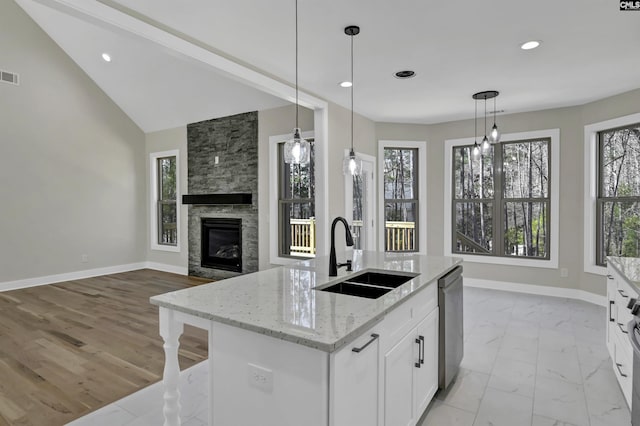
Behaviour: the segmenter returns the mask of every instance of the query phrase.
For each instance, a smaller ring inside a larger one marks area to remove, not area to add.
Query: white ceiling
[[[416,0],[299,0],[300,88],[349,108],[349,90],[338,87],[338,83],[349,78],[349,37],[342,32],[346,25],[360,25],[362,33],[355,37],[355,111],[375,121],[390,122],[433,123],[474,117],[472,93],[483,90],[500,90],[497,107],[511,113],[580,104],[640,87],[639,23],[637,13],[618,11],[618,2],[599,0],[538,0],[528,3],[510,0],[464,1],[451,2]],[[157,130],[230,113],[229,108],[252,110],[282,105],[283,101],[233,82],[202,65],[132,35],[90,23],[24,0],[32,6],[25,9],[143,130]],[[173,1],[141,0],[101,0],[100,4],[110,6],[187,39],[192,39],[210,49],[284,81],[294,82],[294,0],[191,0]],[[521,51],[518,44],[531,39],[543,40],[542,47],[532,51]],[[414,79],[401,81],[393,77],[394,72],[410,68],[418,74]],[[98,57],[107,49],[114,57],[112,64],[104,64]],[[62,0],[38,0],[43,3],[54,3]]]

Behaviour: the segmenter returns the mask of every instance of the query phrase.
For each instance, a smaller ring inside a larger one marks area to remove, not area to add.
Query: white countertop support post
[[[173,310],[162,307],[159,308],[159,322],[160,334],[164,340],[165,364],[163,375],[164,395],[164,404],[163,411],[165,420],[163,426],[181,426],[180,413],[181,408],[180,401],[180,393],[178,389],[180,369],[178,359],[179,337],[183,333],[184,323],[176,320]]]

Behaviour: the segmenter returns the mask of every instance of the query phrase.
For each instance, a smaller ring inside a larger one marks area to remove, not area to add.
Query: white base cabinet
[[[218,426],[236,425],[269,426],[409,426],[415,426],[437,390],[438,366],[438,327],[437,282],[435,281],[400,305],[369,330],[348,345],[333,353],[329,353],[238,328],[214,322],[211,326],[209,351],[211,414],[212,424]]]
[[[627,324],[633,319],[627,305],[631,298],[638,298],[638,296],[627,283],[623,277],[612,267],[608,265],[607,286],[607,300],[608,298],[607,311],[606,343],[613,363],[613,367],[615,374],[630,409],[631,407],[631,394],[633,370],[633,350],[628,337]]]
[[[416,424],[437,390],[438,374],[438,309],[436,308],[403,338],[384,355],[384,392],[385,426],[412,426]]]

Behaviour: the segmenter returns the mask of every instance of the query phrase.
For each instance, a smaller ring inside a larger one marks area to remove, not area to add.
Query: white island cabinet
[[[608,305],[607,314],[606,343],[612,360],[615,376],[622,390],[628,405],[631,409],[632,399],[633,361],[633,349],[628,336],[628,324],[633,318],[627,305],[631,299],[638,299],[638,295],[636,283],[640,269],[640,260],[634,258],[608,257],[607,276],[607,295]]]
[[[457,266],[459,259],[408,254],[389,254],[373,252],[355,252],[353,272],[340,271],[338,277],[327,277],[327,260],[322,258],[153,297],[151,302],[160,306],[161,334],[165,342],[165,426],[180,425],[179,410],[177,344],[184,322],[209,330],[209,424],[220,426],[414,426],[437,390],[438,366],[438,332],[437,279]],[[375,300],[316,290],[368,270],[408,275],[410,280]]]

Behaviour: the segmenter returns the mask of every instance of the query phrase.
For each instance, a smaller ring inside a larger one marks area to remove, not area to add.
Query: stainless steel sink
[[[346,277],[343,281],[323,287],[314,288],[315,290],[324,291],[360,297],[364,297],[374,299],[381,297],[388,292],[414,278],[417,274],[395,274],[373,271],[366,271],[363,273]]]

